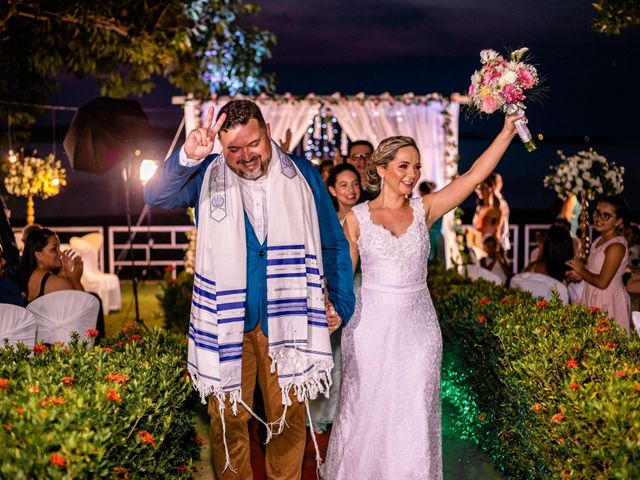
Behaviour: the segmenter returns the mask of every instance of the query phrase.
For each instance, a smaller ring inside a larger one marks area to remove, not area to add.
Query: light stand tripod
[[[132,229],[131,212],[131,186],[132,160],[130,159],[124,164],[123,171],[123,177],[126,189],[125,201],[126,209],[127,224],[128,240],[125,248],[128,248],[128,252],[131,264],[132,289],[135,307],[135,323],[143,327],[147,330],[149,329],[140,316],[139,306],[138,287],[137,271],[135,263],[135,258],[133,246],[133,241],[135,236]]]

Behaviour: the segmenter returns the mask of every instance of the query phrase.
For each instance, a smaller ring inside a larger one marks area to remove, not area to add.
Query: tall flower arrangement
[[[8,193],[17,196],[27,198],[27,223],[31,225],[34,221],[34,197],[45,199],[57,195],[60,191],[61,187],[66,185],[66,171],[61,165],[61,161],[56,159],[52,153],[43,158],[36,156],[38,151],[34,151],[32,155],[25,155],[22,150],[19,154],[11,155],[9,161],[2,166],[5,187]]]
[[[550,167],[553,173],[544,177],[544,187],[553,188],[560,198],[566,199],[569,194],[574,194],[578,197],[585,193],[587,200],[594,200],[597,195],[611,195],[623,193],[624,185],[623,177],[625,169],[608,160],[593,149],[585,151],[580,151],[573,155],[567,157],[561,149],[557,153],[561,160],[560,164]]]

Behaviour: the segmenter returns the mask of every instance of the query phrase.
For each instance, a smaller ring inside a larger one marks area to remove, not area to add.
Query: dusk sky
[[[532,132],[544,134],[544,141],[536,152],[528,154],[515,141],[499,168],[505,178],[505,194],[515,211],[538,210],[538,220],[546,220],[544,210],[553,202],[553,194],[542,187],[542,178],[548,171],[548,166],[559,161],[555,152],[559,147],[569,154],[590,147],[627,168],[625,193],[634,211],[640,203],[640,192],[629,187],[639,178],[636,112],[640,106],[636,91],[640,69],[640,29],[629,29],[612,38],[592,31],[590,24],[596,13],[589,1],[567,0],[510,1],[342,0],[309,1],[295,0],[261,0],[262,12],[251,21],[276,33],[279,40],[265,69],[277,75],[278,93],[354,94],[361,91],[368,94],[413,92],[417,94],[463,92],[467,89],[470,75],[479,67],[479,51],[487,47],[503,51],[509,48],[529,47],[540,72],[546,76],[550,94],[542,106],[531,105],[528,112]],[[36,216],[55,216],[67,203],[87,198],[96,199],[71,212],[75,216],[116,216],[122,211],[121,173],[114,170],[101,177],[89,174],[71,173],[70,184],[59,197],[36,203]],[[152,149],[155,156],[163,156],[180,121],[181,109],[170,104],[171,95],[180,94],[160,79],[155,91],[140,100],[154,126],[165,129],[163,140]],[[501,118],[468,122],[462,114],[460,120],[461,169],[465,170],[500,128]],[[63,89],[50,100],[50,104],[78,106],[88,102],[98,94],[92,82],[61,76]],[[58,135],[62,137],[72,114],[56,113]],[[50,132],[51,115],[49,111],[37,124]],[[40,150],[50,152],[52,142],[44,135]],[[16,216],[22,216],[22,201],[14,202]]]

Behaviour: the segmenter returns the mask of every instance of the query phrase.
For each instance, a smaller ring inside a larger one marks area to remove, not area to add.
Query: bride
[[[358,293],[355,313],[344,329],[342,337],[343,369],[337,416],[330,439],[324,475],[326,480],[377,479],[442,479],[440,400],[440,371],[442,343],[439,325],[426,283],[429,246],[428,228],[440,217],[461,203],[493,171],[515,134],[514,122],[525,117],[507,116],[501,131],[492,143],[467,171],[441,190],[421,198],[409,199],[420,176],[420,154],[412,137],[395,136],[383,140],[373,154],[367,169],[368,189],[381,192],[377,198],[354,207],[345,217],[344,231],[349,242],[352,264],[356,266],[361,259],[362,283]]]

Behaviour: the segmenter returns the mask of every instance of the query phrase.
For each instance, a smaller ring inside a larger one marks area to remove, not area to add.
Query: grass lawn
[[[138,284],[138,298],[140,317],[148,328],[162,328],[163,326],[159,304],[156,296],[160,291],[160,281],[146,281]],[[120,331],[127,322],[135,320],[135,308],[131,281],[121,281],[121,290],[122,306],[120,311],[112,312],[105,317],[105,326],[107,335],[112,335]]]

